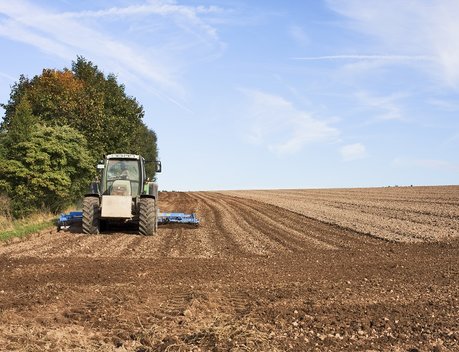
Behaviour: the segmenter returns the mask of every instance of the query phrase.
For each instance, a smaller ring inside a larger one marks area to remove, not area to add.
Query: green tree
[[[131,97],[126,94],[124,85],[119,84],[115,75],[109,73],[106,78],[97,66],[81,57],[72,63],[72,71],[77,79],[85,82],[84,87],[87,102],[97,96],[97,104],[91,104],[92,107],[97,106],[98,108],[97,113],[92,109],[92,116],[89,120],[89,126],[91,126],[91,135],[86,137],[92,143],[95,138],[102,143],[102,150],[99,155],[117,152],[132,153],[138,153],[142,149],[139,145],[144,145],[153,141],[155,153],[150,154],[140,153],[147,159],[153,159],[157,157],[156,148],[156,138],[151,138],[148,133],[143,133],[146,127],[142,121],[144,114],[143,107],[139,104],[135,98]],[[84,130],[86,126],[80,126],[79,130]],[[150,148],[143,151],[147,153],[151,152]],[[142,139],[148,136],[148,140]]]
[[[139,127],[136,133],[136,138],[143,142],[136,145],[133,151],[135,154],[139,154],[145,157],[146,160],[151,162],[146,164],[146,173],[149,178],[155,179],[155,171],[156,169],[154,161],[158,159],[157,141],[157,137],[155,132],[142,123]]]
[[[25,216],[37,209],[45,209],[54,212],[60,211],[81,197],[86,189],[88,180],[94,173],[93,163],[88,152],[85,138],[76,130],[67,126],[50,127],[42,125],[37,125],[29,140],[19,143],[15,146],[16,156],[14,160],[0,159],[0,168],[2,172],[0,178],[0,184],[12,200],[13,214],[17,217]]]
[[[7,135],[6,131],[1,131],[0,129],[0,159],[6,158],[7,150],[7,144],[6,139],[7,141]]]
[[[4,104],[0,104],[0,106],[5,110],[5,114],[2,122],[0,125],[0,130],[4,131],[8,130],[8,127],[12,118],[15,114],[17,105],[20,103],[27,90],[30,88],[31,84],[29,80],[24,75],[20,75],[18,82],[15,82],[11,88],[10,97],[8,103]]]
[[[33,130],[38,122],[38,119],[33,115],[30,103],[26,95],[21,100],[17,105],[14,113],[12,117],[9,125],[8,132],[5,136],[5,147],[7,148],[9,157],[14,157],[15,147],[18,143],[24,142],[30,139]]]
[[[49,126],[69,126],[75,128],[86,137],[91,155],[94,161],[100,159],[102,155],[117,152],[133,153],[139,150],[139,145],[149,143],[156,143],[155,134],[145,133],[145,127],[142,120],[144,116],[143,108],[136,99],[126,94],[124,85],[118,83],[116,76],[112,74],[105,76],[96,65],[82,57],[77,57],[77,61],[73,61],[71,70],[66,69],[60,70],[44,69],[41,74],[29,79],[24,76],[13,86],[8,103],[1,105],[5,110],[5,115],[0,129],[8,131],[15,128],[11,124],[19,104],[25,99],[29,101],[32,113],[40,122]],[[156,153],[156,146],[143,151],[150,154],[141,154],[147,159],[155,159]],[[148,141],[139,138],[148,137]]]
[[[116,76],[112,74],[105,76],[96,65],[82,57],[77,57],[70,69],[57,70],[53,69],[44,69],[41,74],[29,79],[22,75],[12,87],[9,100],[6,104],[1,104],[5,111],[0,130],[0,194],[6,194],[12,198],[14,214],[18,216],[46,206],[54,212],[80,195],[82,190],[90,181],[93,168],[85,169],[89,165],[95,165],[104,154],[117,153],[133,153],[142,155],[147,160],[157,160],[157,138],[155,133],[143,123],[144,111],[136,99],[126,94],[124,85],[118,83]],[[147,175],[155,178],[154,164],[147,164]]]

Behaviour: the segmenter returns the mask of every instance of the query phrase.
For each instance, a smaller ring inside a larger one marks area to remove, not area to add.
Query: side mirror
[[[98,164],[97,167],[97,169],[101,170],[105,168],[104,164]]]
[[[156,168],[156,172],[159,173],[161,172],[162,168],[161,161],[157,161],[155,162]]]

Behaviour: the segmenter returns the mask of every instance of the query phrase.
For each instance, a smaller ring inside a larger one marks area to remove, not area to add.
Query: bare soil
[[[405,242],[443,241],[459,237],[459,186],[431,186],[429,187],[387,187],[383,188],[283,190],[239,191],[226,191],[225,194],[256,200],[281,207],[309,217],[348,228],[380,238],[392,241]]]
[[[459,351],[459,242],[454,234],[435,241],[424,233],[416,237],[420,241],[406,241],[407,236],[389,238],[370,231],[359,231],[332,219],[323,219],[297,209],[312,198],[298,190],[285,197],[294,201],[288,205],[260,199],[258,192],[237,193],[195,192],[190,193],[168,192],[160,194],[161,211],[196,212],[201,221],[201,226],[162,226],[155,237],[142,237],[126,229],[113,229],[96,236],[50,230],[0,244],[0,350],[9,351],[227,351]],[[365,213],[411,223],[411,213],[419,214],[421,220],[430,213],[431,224],[458,230],[457,207],[447,205],[458,203],[457,188],[439,192],[440,187],[428,190],[416,199],[416,213],[402,195],[392,194],[379,203],[388,213],[373,211],[374,203],[365,198],[366,190],[359,194],[350,189],[342,208],[348,222],[348,210],[363,207]],[[324,191],[321,202],[337,205],[335,195]]]

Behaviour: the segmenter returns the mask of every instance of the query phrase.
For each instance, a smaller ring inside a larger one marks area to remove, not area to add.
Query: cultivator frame
[[[199,225],[199,221],[197,218],[195,213],[189,214],[175,212],[177,213],[163,213],[159,212],[158,215],[157,220],[158,218],[158,224],[169,224],[173,223],[178,224],[184,224]]]
[[[63,230],[67,230],[74,224],[81,224],[82,222],[83,212],[81,211],[72,211],[70,212],[65,214],[65,213],[61,214],[58,220],[57,221],[57,231]]]
[[[173,212],[169,213],[165,212],[158,212],[157,217],[158,225],[173,224],[180,224],[199,225],[199,220],[195,213],[189,214],[177,212]],[[72,211],[70,212],[61,214],[57,222],[57,231],[67,230],[73,225],[82,225],[83,211]]]

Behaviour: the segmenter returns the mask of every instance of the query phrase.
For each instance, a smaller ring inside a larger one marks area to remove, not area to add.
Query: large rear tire
[[[157,224],[157,217],[156,202],[154,198],[141,198],[139,204],[139,234],[146,236],[151,236],[156,234]]]
[[[85,234],[99,234],[100,230],[100,214],[99,197],[85,197],[83,203],[83,210],[82,229]]]

